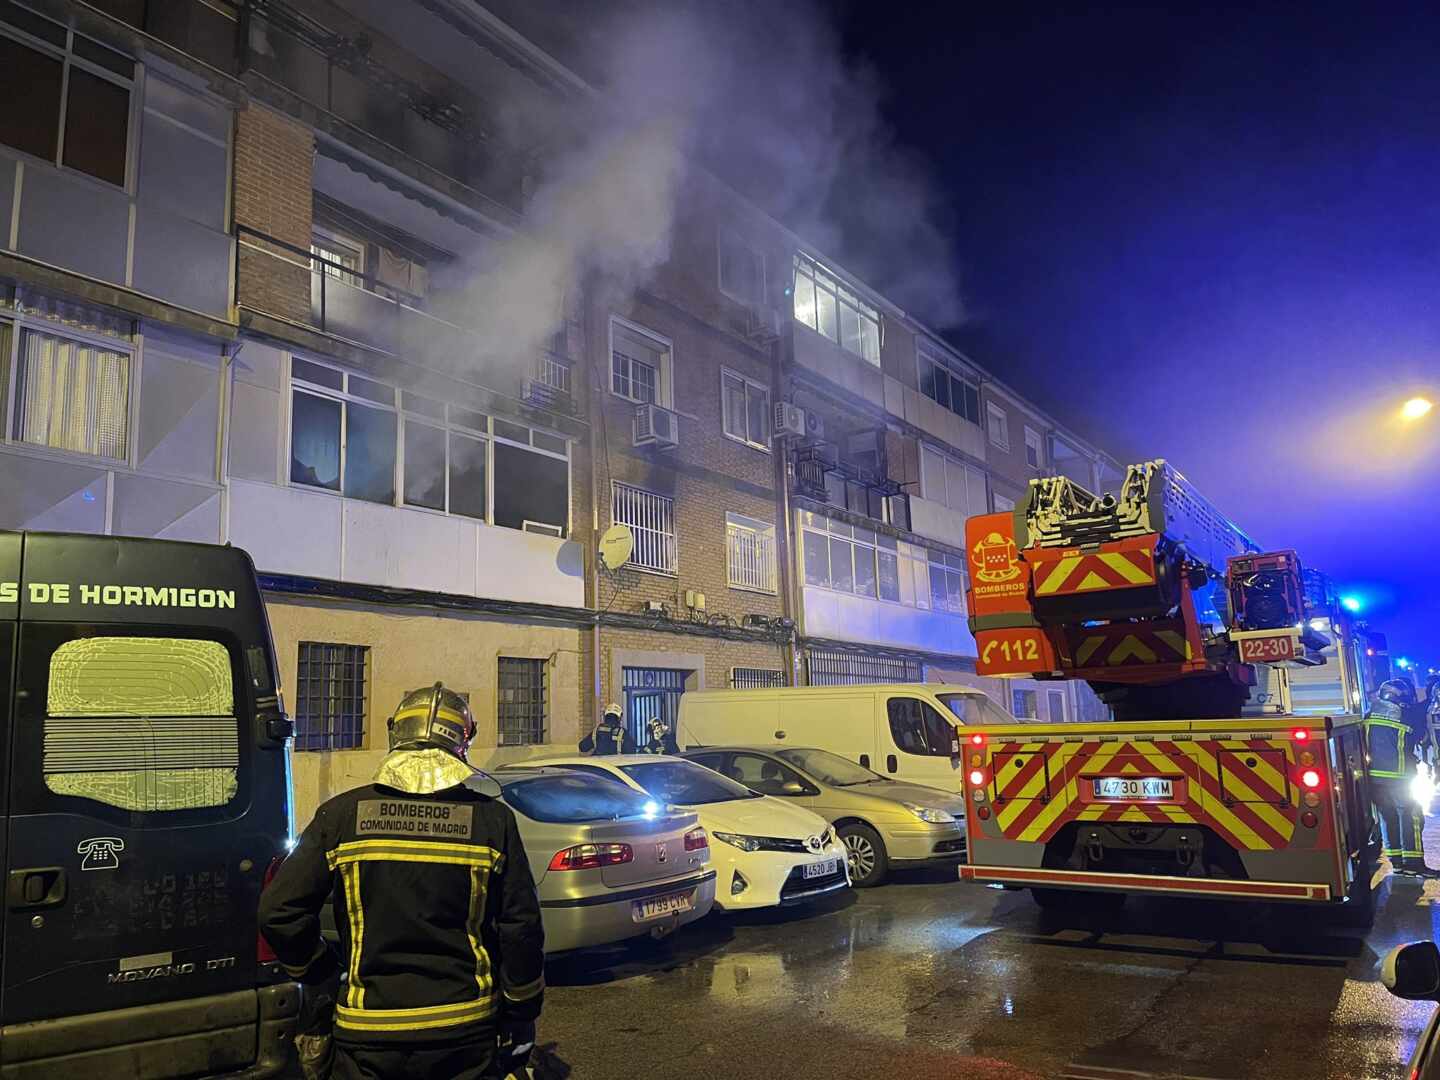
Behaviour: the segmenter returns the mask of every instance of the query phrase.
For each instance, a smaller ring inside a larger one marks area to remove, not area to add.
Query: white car
[[[681,758],[666,755],[634,754],[597,757],[577,756],[524,762],[526,766],[560,766],[613,777],[665,804],[695,812],[710,837],[711,866],[717,873],[715,906],[725,911],[802,903],[850,886],[846,848],[829,822],[814,813],[771,796],[760,795],[714,771]]]

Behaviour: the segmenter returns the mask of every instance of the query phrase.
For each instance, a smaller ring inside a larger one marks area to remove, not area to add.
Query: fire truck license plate
[[[668,915],[692,910],[694,905],[694,890],[665,896],[651,900],[634,902],[632,918],[636,922],[642,922]]]
[[[1169,779],[1121,777],[1094,778],[1094,794],[1097,799],[1138,800],[1165,800],[1173,797],[1173,782]]]
[[[1291,636],[1287,634],[1267,637],[1243,638],[1239,641],[1241,662],[1274,662],[1293,659],[1295,655],[1294,642]]]

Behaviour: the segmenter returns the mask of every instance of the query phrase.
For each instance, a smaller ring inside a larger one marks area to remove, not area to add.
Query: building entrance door
[[[634,739],[637,749],[643,749],[649,744],[651,720],[658,719],[672,735],[676,732],[679,700],[684,691],[688,671],[677,669],[625,667],[622,672],[627,730]]]

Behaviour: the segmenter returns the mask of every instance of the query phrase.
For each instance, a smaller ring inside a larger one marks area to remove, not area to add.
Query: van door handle
[[[24,910],[59,906],[65,901],[67,889],[66,876],[64,868],[54,867],[15,869],[8,874],[6,891],[8,907],[13,910]]]
[[[859,764],[865,768],[869,768],[870,764],[870,755],[862,753],[859,757]]]
[[[897,757],[892,754],[887,756],[886,762],[889,773],[895,773],[898,768]]]

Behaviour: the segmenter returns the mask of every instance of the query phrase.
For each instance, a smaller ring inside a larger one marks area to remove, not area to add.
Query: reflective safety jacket
[[[1414,773],[1417,747],[1423,739],[1423,733],[1406,721],[1400,708],[1394,707],[1383,711],[1377,706],[1364,719],[1370,775],[1380,779],[1402,779]]]
[[[419,1043],[490,1036],[500,1013],[522,1020],[538,1017],[543,993],[543,933],[534,881],[509,807],[463,785],[425,794],[405,792],[376,783],[339,795],[324,804],[261,898],[261,931],[288,972],[298,979],[326,958],[318,914],[332,891],[343,966],[349,979],[336,1004],[335,1039],[355,1043]]]

